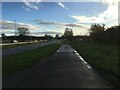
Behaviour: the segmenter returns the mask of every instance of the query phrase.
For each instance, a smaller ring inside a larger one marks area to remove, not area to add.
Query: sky
[[[4,33],[7,35],[15,35],[15,20],[16,22],[16,26],[19,27],[25,27],[29,28],[31,35],[43,36],[44,34],[48,34],[54,36],[57,34],[62,35],[64,34],[65,28],[71,28],[73,31],[74,35],[89,35],[89,29],[91,24],[94,23],[106,24],[107,26],[108,27],[116,25],[118,25],[118,1],[120,0],[94,0],[91,2],[42,2],[41,0],[37,0],[35,3],[36,0],[23,0],[20,2],[2,2],[2,20],[0,20],[0,26],[1,28],[0,33]]]

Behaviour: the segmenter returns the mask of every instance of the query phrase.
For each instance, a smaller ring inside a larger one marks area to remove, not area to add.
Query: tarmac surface
[[[27,70],[20,72],[19,73],[7,76],[3,76],[3,88],[110,88],[114,87],[112,86],[99,75],[77,52],[77,51],[72,48],[71,46],[67,45],[61,45],[61,47],[57,50],[55,54],[51,56],[50,57],[40,61],[37,65]]]
[[[3,51],[0,50],[1,53],[2,51],[1,55],[2,53],[2,57],[4,57],[16,54],[17,53],[18,53],[31,50],[32,49],[33,49],[44,46],[58,42],[59,41],[51,41],[49,42],[39,43],[25,46],[21,46],[13,48],[2,50]]]

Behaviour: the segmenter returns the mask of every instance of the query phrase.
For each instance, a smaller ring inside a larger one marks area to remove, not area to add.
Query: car
[[[13,40],[13,43],[18,43],[18,41],[17,40]]]

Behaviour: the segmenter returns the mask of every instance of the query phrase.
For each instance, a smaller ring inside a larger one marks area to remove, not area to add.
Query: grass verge
[[[55,51],[59,48],[60,44],[61,43],[54,43],[56,44],[51,44],[46,46],[40,47],[29,51],[25,52],[10,56],[3,58],[2,63],[2,69],[3,73],[1,74],[5,75],[14,73],[25,69],[30,67],[34,65],[42,59],[49,56],[54,53],[55,53]]]
[[[118,86],[120,86],[120,73],[118,71],[118,47],[116,46],[114,46],[103,44],[92,42],[72,42],[70,43],[72,47],[76,49],[85,60],[91,65],[106,79],[114,84]]]

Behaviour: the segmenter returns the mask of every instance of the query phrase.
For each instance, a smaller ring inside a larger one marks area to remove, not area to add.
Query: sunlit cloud
[[[76,20],[77,23],[89,23],[87,24],[96,23],[104,23],[108,25],[109,26],[113,25],[117,25],[118,23],[118,2],[119,0],[114,1],[116,0],[109,1],[111,0],[104,0],[102,1],[104,5],[105,3],[107,5],[107,9],[101,13],[96,16],[92,16],[90,17],[83,15],[73,15],[69,17],[74,18],[72,19]]]
[[[60,26],[73,27],[82,27],[86,28],[86,26],[81,24],[72,23],[68,23],[58,22],[54,22],[46,21],[38,19],[34,20],[34,22],[35,22],[39,25],[60,25],[58,26],[62,25]]]
[[[118,4],[118,3],[120,0],[102,0],[103,3],[107,5],[114,5]]]
[[[76,15],[75,16],[71,16],[73,19],[77,20],[78,23],[104,23],[104,18],[100,17],[102,18],[93,16],[92,17],[84,16]]]
[[[63,8],[65,9],[69,9],[61,2],[58,2],[58,5]]]
[[[51,31],[46,31],[44,32],[38,32],[36,33],[43,34],[63,34],[61,32]]]
[[[1,27],[0,27],[1,29],[6,30],[14,30],[15,28],[15,22],[9,21],[0,21],[0,26],[3,26]],[[39,28],[38,26],[30,25],[32,24],[20,23],[16,23],[16,27],[25,27],[29,29],[30,30],[35,30]]]
[[[56,28],[53,30],[46,30],[46,34],[48,31],[53,32],[57,32],[56,35],[58,32],[58,34],[63,35],[65,30],[65,28],[69,27],[70,28],[73,30],[75,36],[76,35],[81,35],[79,34],[83,35],[87,35],[89,33],[88,29],[90,28],[90,25],[75,23],[70,23],[56,22],[45,21],[43,20],[37,19],[33,21],[35,22],[39,25],[45,26],[43,25],[47,26],[46,25],[48,26],[46,27],[53,26]],[[81,34],[81,32],[82,32],[82,33]],[[49,34],[50,34],[50,33],[49,32]],[[53,35],[53,34],[52,33],[52,35]],[[55,34],[54,34],[54,35],[55,35]]]
[[[27,11],[30,11],[30,9],[26,7],[23,6],[21,7]]]
[[[44,36],[45,34],[49,35],[54,36],[57,34],[61,36],[62,35],[64,34],[60,31],[52,30],[48,30],[46,31],[40,31],[34,32],[36,31],[31,31],[32,35],[35,36]]]
[[[41,7],[40,4],[41,0],[23,0],[24,5],[31,9],[33,9],[37,10]],[[28,9],[27,8],[27,10],[28,10]]]

